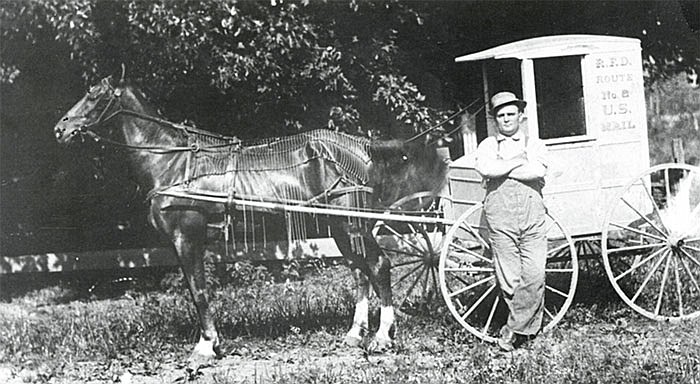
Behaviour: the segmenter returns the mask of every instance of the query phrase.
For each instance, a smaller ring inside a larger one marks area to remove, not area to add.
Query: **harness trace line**
[[[469,108],[479,101],[479,99],[475,99],[475,100],[468,104],[467,106],[460,109],[442,121],[424,130],[404,141],[405,143],[409,143],[418,139],[419,138],[428,134],[434,130],[439,128],[459,116]],[[445,136],[449,136],[456,131],[459,127],[451,131]],[[484,108],[485,104],[477,110],[479,111]]]

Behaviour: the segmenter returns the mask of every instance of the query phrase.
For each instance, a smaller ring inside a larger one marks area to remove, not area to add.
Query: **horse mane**
[[[369,147],[369,154],[372,159],[387,159],[392,158],[398,155],[403,155],[406,149],[408,144],[401,140],[395,139],[389,140],[373,140]]]
[[[143,131],[146,141],[156,143],[162,143],[164,139],[171,141],[170,145],[184,145],[188,141],[187,136],[184,131],[173,129],[162,124],[154,122],[144,121],[144,123],[149,124],[149,129]],[[137,112],[159,119],[167,120],[153,105],[152,101],[141,89],[134,85],[128,82],[119,86],[123,91],[123,96],[132,97],[142,110],[132,112]]]

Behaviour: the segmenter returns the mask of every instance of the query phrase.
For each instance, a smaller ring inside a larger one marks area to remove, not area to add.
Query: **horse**
[[[93,86],[55,125],[53,132],[59,144],[67,145],[93,138],[107,146],[126,149],[126,162],[137,172],[139,187],[150,192],[149,222],[172,244],[198,316],[200,335],[188,361],[199,362],[222,356],[220,337],[214,322],[208,299],[203,259],[207,235],[207,225],[211,218],[225,213],[229,207],[225,204],[167,194],[174,188],[223,194],[231,198],[254,196],[280,202],[293,197],[295,201],[323,201],[326,207],[355,209],[370,208],[383,209],[402,196],[419,191],[439,191],[445,183],[446,165],[434,146],[418,142],[409,143],[396,140],[371,140],[328,130],[318,130],[246,145],[238,139],[171,122],[162,117],[139,89],[121,80],[114,82],[110,75]],[[368,330],[368,298],[370,283],[380,299],[380,324],[368,347],[380,351],[393,345],[390,331],[394,323],[389,259],[383,254],[371,233],[371,222],[330,215],[328,219],[331,234],[352,271],[355,282],[356,302],[352,325],[344,338],[349,346],[359,346]]]

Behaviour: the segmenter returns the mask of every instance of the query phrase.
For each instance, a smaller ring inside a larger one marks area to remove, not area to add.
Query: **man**
[[[486,196],[484,202],[484,212],[494,258],[496,275],[502,296],[509,310],[508,322],[503,326],[498,343],[501,350],[512,351],[517,343],[535,336],[541,327],[544,304],[545,267],[547,244],[545,230],[545,210],[541,192],[547,167],[546,148],[540,140],[529,137],[520,128],[524,117],[523,112],[527,102],[519,99],[511,92],[499,92],[491,98],[492,110],[498,129],[497,135],[486,138],[477,148],[476,169],[486,181]]]

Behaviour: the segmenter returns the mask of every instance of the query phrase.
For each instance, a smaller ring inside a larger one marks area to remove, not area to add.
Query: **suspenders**
[[[495,189],[508,179],[506,176],[501,178],[493,179],[484,179],[481,186],[487,189],[487,194]],[[538,192],[541,196],[541,191],[545,183],[544,178],[541,178],[527,182],[518,180],[518,182],[531,188]],[[501,152],[501,142],[496,138],[497,142],[497,159],[501,160],[502,158],[500,154]],[[528,147],[528,141],[529,137],[527,135],[523,135],[524,147],[526,151]]]

